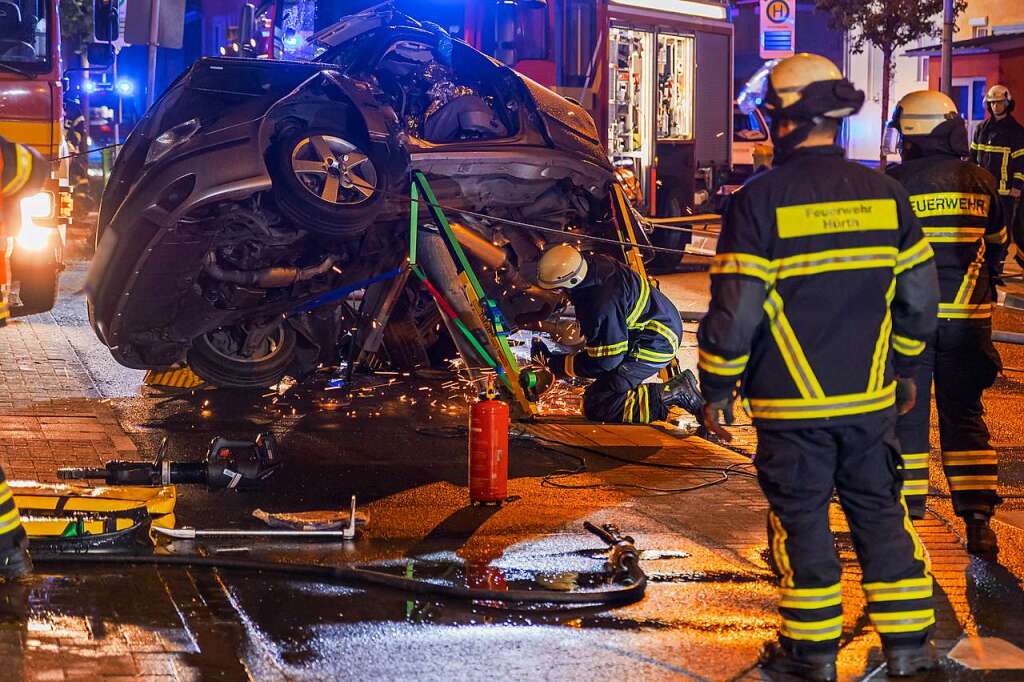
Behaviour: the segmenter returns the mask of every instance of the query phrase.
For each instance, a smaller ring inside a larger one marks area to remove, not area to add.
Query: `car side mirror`
[[[87,46],[87,57],[90,67],[108,68],[114,63],[115,55],[113,46],[108,43],[98,43],[89,43]]]
[[[94,0],[93,13],[94,33],[96,41],[108,43],[118,39],[119,35],[119,23],[118,4],[116,0]]]
[[[496,8],[495,23],[495,58],[507,65],[514,66],[517,61],[516,48],[517,16],[516,4],[509,0],[499,0]]]

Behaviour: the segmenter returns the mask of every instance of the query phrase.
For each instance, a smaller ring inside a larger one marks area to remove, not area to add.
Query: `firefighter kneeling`
[[[859,111],[865,97],[824,57],[801,53],[768,67],[750,83],[741,100],[761,103],[770,115],[775,152],[774,169],[755,176],[730,199],[711,271],[712,302],[699,330],[700,370],[707,426],[728,441],[729,435],[718,422],[720,413],[729,413],[739,387],[749,404],[759,438],[754,466],[770,508],[768,542],[781,589],[779,641],[766,649],[761,663],[769,670],[813,680],[835,680],[839,641],[843,630],[841,566],[828,520],[834,491],[847,518],[861,567],[868,615],[883,643],[889,676],[911,675],[934,666],[935,656],[929,640],[934,618],[929,558],[902,504],[898,467],[900,454],[895,434],[896,408],[905,411],[914,403],[913,373],[922,343],[935,330],[938,292],[933,255],[902,187],[892,179],[846,159],[835,141],[841,119]]]
[[[703,406],[693,373],[688,370],[664,384],[642,383],[675,359],[682,330],[678,310],[666,296],[623,264],[606,255],[594,254],[585,256],[572,246],[562,244],[549,248],[538,264],[538,284],[545,289],[563,291],[571,300],[586,343],[583,351],[570,355],[552,355],[541,349],[543,359],[558,378],[580,377],[595,380],[584,390],[583,413],[589,420],[641,424],[664,420],[671,406],[679,406],[697,416]]]

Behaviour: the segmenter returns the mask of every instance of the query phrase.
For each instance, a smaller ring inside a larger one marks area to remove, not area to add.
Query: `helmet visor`
[[[763,104],[767,95],[770,84],[770,75],[772,70],[781,60],[776,59],[768,61],[750,77],[737,99],[737,105],[742,113],[749,114]]]
[[[883,140],[883,149],[886,154],[897,154],[901,153],[901,135],[898,126],[891,123],[886,128]]]

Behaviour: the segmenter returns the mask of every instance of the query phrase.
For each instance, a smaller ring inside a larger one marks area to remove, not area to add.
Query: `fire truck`
[[[451,34],[583,106],[592,114],[629,197],[655,228],[651,238],[654,244],[680,250],[691,242],[691,233],[672,226],[706,223],[693,214],[714,204],[714,193],[731,166],[733,130],[733,30],[726,3],[713,0],[449,0],[396,0],[393,5],[420,20],[433,21]],[[365,9],[377,3],[340,0],[266,0],[259,6],[242,7],[240,39],[229,40],[222,53],[268,58],[313,59],[316,53],[308,38],[345,14]],[[679,258],[666,252],[656,257],[655,266],[671,267]]]
[[[57,296],[59,274],[63,268],[63,252],[67,226],[70,222],[71,202],[64,138],[62,89],[57,0],[0,0],[0,135],[10,141],[31,146],[50,162],[50,175],[41,192],[3,206],[5,231],[3,242],[10,265],[12,298],[11,314],[16,317],[52,309]]]

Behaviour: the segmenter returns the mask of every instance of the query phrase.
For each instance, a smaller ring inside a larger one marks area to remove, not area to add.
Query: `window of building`
[[[929,58],[926,56],[918,58],[917,63],[917,81],[928,81],[929,77]]]
[[[990,35],[990,30],[988,26],[973,26],[972,29],[972,38],[979,38],[986,37]]]

